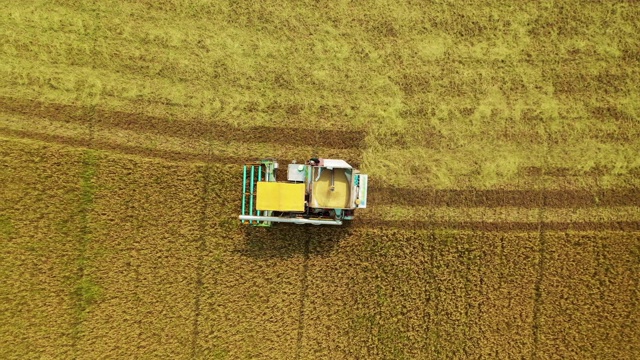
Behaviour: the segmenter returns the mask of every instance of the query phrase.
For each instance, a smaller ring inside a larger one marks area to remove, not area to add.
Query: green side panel
[[[242,209],[241,211],[242,215],[247,215],[245,214],[246,200],[246,191],[247,171],[247,167],[245,164],[243,167],[243,181],[242,200]],[[244,224],[245,222],[243,219],[242,223]]]
[[[259,183],[262,179],[262,166],[258,166],[258,181]],[[257,214],[259,217],[261,213],[258,209]],[[256,197],[256,201],[257,203],[257,199]]]
[[[250,190],[249,201],[250,199],[249,210],[249,216],[253,215],[253,208],[254,188],[255,168],[253,165],[251,168],[251,175]],[[249,223],[253,223],[252,219],[251,221],[250,219]]]

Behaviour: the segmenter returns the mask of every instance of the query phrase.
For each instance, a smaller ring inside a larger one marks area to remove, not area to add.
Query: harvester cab
[[[286,181],[275,179],[280,166],[276,160],[268,159],[246,164],[243,167],[242,212],[239,218],[243,224],[250,224],[256,226],[269,226],[276,222],[322,225],[342,225],[343,220],[353,220],[356,208],[366,208],[368,176],[355,169],[344,160],[312,158],[304,164],[288,163]]]

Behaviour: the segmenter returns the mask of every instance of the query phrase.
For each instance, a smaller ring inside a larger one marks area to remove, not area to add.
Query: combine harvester
[[[278,166],[277,161],[270,159],[244,165],[243,176],[242,213],[239,217],[243,224],[267,227],[276,222],[321,225],[342,225],[343,220],[353,220],[356,208],[366,208],[368,175],[362,174],[343,160],[312,158],[304,164],[291,163],[287,169],[287,181],[276,181]]]

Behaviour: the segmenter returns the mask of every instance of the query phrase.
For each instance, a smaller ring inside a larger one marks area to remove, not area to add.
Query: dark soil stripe
[[[539,256],[536,272],[536,279],[534,285],[534,302],[532,312],[532,319],[533,349],[532,353],[534,358],[537,358],[541,327],[540,318],[542,299],[542,283],[546,267],[546,253],[547,249],[546,244],[546,233],[548,226],[543,220],[547,206],[547,203],[544,190],[539,192],[543,206],[539,209],[538,216],[539,214],[538,222],[539,244],[538,252]]]
[[[204,282],[203,278],[204,268],[204,259],[207,246],[206,243],[206,233],[207,225],[209,220],[207,216],[208,208],[210,205],[209,196],[211,184],[211,166],[207,164],[203,169],[202,193],[201,196],[202,205],[199,222],[199,230],[200,234],[198,240],[198,248],[196,270],[194,308],[194,315],[192,325],[191,352],[191,358],[196,358],[200,357],[198,353],[198,343],[201,313],[202,313],[202,297]]]
[[[538,190],[420,190],[403,188],[381,187],[375,187],[371,186],[369,190],[369,202],[373,204],[423,207],[427,204],[436,207],[452,207],[456,208],[477,207],[485,207],[490,208],[505,207],[538,208],[542,206]],[[626,189],[612,189],[600,192],[583,190],[545,190],[544,194],[546,201],[546,206],[552,208],[571,208],[576,207],[580,208],[602,206],[640,206],[640,188],[628,188]]]
[[[220,155],[201,153],[190,153],[170,150],[152,149],[139,146],[127,145],[112,143],[101,140],[94,140],[91,145],[94,149],[144,157],[145,158],[156,158],[169,161],[184,162],[196,162],[226,164],[242,164],[259,159],[256,157],[247,157]],[[89,140],[86,138],[80,138],[49,134],[23,130],[19,130],[0,128],[0,134],[11,137],[28,139],[80,148],[89,148]],[[361,163],[361,158],[347,156],[342,158],[357,169]],[[293,159],[277,158],[281,165],[290,163],[293,160],[301,161],[303,159]]]
[[[552,66],[547,69],[549,73],[554,89],[554,94],[565,94],[572,96],[585,93],[614,95],[621,95],[628,91],[630,84],[630,77],[636,72],[629,68],[623,66],[615,67],[611,67],[596,74],[587,73],[580,67],[576,67],[572,69],[561,67]]]
[[[329,234],[328,237],[337,238],[344,236],[349,233],[350,229],[397,230],[405,230],[409,231],[420,230],[433,231],[446,230],[470,231],[504,233],[513,232],[524,232],[539,233],[541,224],[537,222],[470,222],[448,221],[441,222],[361,219],[357,218],[351,222],[345,222],[343,226],[324,226],[281,224],[274,224],[272,229],[281,228],[289,234],[291,230],[301,231],[306,227],[309,231],[306,236],[313,236],[318,233]],[[544,232],[555,231],[563,232],[568,231],[610,231],[623,232],[640,231],[640,222],[624,221],[613,221],[609,222],[543,222]],[[250,225],[246,225],[249,231]]]
[[[296,346],[296,359],[300,359],[302,354],[305,323],[305,308],[308,289],[308,279],[310,251],[310,245],[311,237],[306,237],[304,245],[304,258],[301,281],[300,300],[300,305],[298,317],[298,322]]]
[[[217,156],[213,155],[164,150],[152,149],[136,146],[116,144],[94,139],[92,143],[86,138],[79,138],[48,134],[22,130],[16,130],[0,128],[0,134],[12,137],[23,138],[50,143],[54,143],[73,147],[86,148],[92,147],[93,149],[117,152],[124,154],[140,156],[147,158],[157,158],[170,161],[205,162],[235,164],[242,164],[248,160],[254,160],[244,158],[228,156]]]
[[[566,167],[550,167],[546,168],[535,166],[530,166],[528,167],[523,167],[518,170],[519,175],[528,176],[539,176],[543,175],[553,177],[589,176],[596,176],[613,175],[614,167],[612,166],[601,166],[595,167],[589,170],[583,171]],[[640,175],[640,167],[633,167],[628,169],[627,173],[624,175],[633,175],[635,176]]]
[[[452,207],[456,208],[479,207],[495,208],[508,206],[526,208],[537,208],[542,205],[537,190],[435,190],[431,189],[419,190],[414,189],[371,186],[369,190],[369,200],[371,204],[424,207],[426,205],[434,207]],[[152,149],[135,146],[116,144],[94,139],[92,144],[88,138],[78,138],[55,135],[22,130],[0,129],[0,134],[12,137],[24,138],[51,143],[56,143],[75,147],[90,148],[109,151],[149,158],[157,158],[172,161],[181,161],[206,162],[226,164],[242,164],[253,159],[240,157],[187,153],[176,151]],[[626,189],[612,189],[600,191],[574,190],[545,190],[546,206],[550,208],[578,208],[602,206],[640,206],[640,188],[628,188]],[[360,163],[359,159],[344,159],[358,168]],[[290,159],[279,159],[283,165]]]
[[[209,134],[213,134],[212,140],[229,142],[231,141],[282,144],[297,146],[313,146],[337,149],[358,149],[364,147],[365,132],[352,130],[335,130],[292,127],[288,128],[280,127],[256,126],[247,128],[239,128],[230,124],[212,123],[199,120],[182,121],[169,118],[151,116],[142,114],[95,108],[95,125],[107,128],[113,128],[151,134],[189,139],[207,138]],[[0,111],[60,122],[85,124],[89,117],[93,115],[93,109],[86,107],[44,102],[33,100],[5,97],[0,97]]]
[[[385,220],[355,220],[353,227],[360,228],[385,229],[428,230],[461,230],[487,232],[538,232],[540,227],[540,223],[534,222],[441,222],[417,221]],[[544,231],[619,231],[623,232],[636,231],[640,231],[640,222],[624,221],[614,221],[610,222],[543,222]]]
[[[619,122],[628,124],[631,127],[627,130],[634,130],[633,124],[638,120],[632,115],[624,112],[613,106],[602,106],[598,107],[594,107],[591,109],[591,113],[595,118],[599,120],[606,121],[615,120]]]

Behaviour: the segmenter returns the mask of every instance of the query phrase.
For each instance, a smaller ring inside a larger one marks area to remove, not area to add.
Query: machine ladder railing
[[[247,215],[251,216],[260,214],[254,207],[256,200],[256,190],[257,186],[256,182],[261,180],[256,177],[256,174],[260,179],[262,175],[262,164],[246,164],[243,168],[243,180],[242,203],[242,215]],[[249,223],[253,223],[255,221],[250,220]],[[242,223],[247,223],[247,221],[242,221]]]
[[[245,164],[243,167],[242,207],[241,212],[243,216],[269,216],[271,212],[267,211],[261,211],[256,209],[257,196],[256,192],[257,188],[257,182],[263,181],[263,172],[264,174],[264,181],[275,181],[275,167],[273,162],[267,161],[261,161],[261,162]],[[270,226],[270,222],[259,220],[242,220],[243,225],[247,223],[258,226]]]

